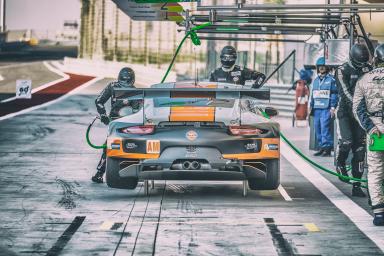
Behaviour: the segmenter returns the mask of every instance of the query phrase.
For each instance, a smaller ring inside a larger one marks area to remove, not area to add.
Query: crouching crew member
[[[338,103],[338,95],[335,78],[330,74],[330,67],[326,66],[324,57],[322,57],[317,60],[316,64],[318,75],[315,79],[312,86],[311,100],[310,104],[311,112],[314,116],[314,123],[316,138],[318,143],[319,151],[314,154],[316,156],[331,156],[331,152],[333,148],[333,134],[331,130],[331,122],[335,114],[335,110]]]
[[[237,53],[234,47],[230,46],[225,46],[222,50],[220,55],[220,59],[222,66],[218,68],[211,72],[210,77],[210,82],[220,82],[244,85],[250,84],[252,88],[260,88],[263,84],[264,80],[266,79],[265,75],[259,72],[250,70],[251,69],[241,67],[235,64],[237,57]]]
[[[375,69],[364,75],[362,77],[357,83],[353,100],[353,112],[360,125],[366,131],[369,141],[371,135],[384,136],[384,43],[375,49],[374,58],[374,63]],[[369,148],[367,153],[368,173],[368,188],[372,204],[372,209],[374,213],[373,225],[384,226],[384,196],[383,192],[384,170],[384,151],[370,151]]]

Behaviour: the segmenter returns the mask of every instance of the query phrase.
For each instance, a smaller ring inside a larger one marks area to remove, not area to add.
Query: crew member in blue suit
[[[329,66],[326,66],[324,57],[320,57],[316,63],[317,71],[318,75],[313,82],[310,107],[311,107],[311,112],[314,116],[314,122],[316,138],[318,143],[319,150],[313,155],[318,156],[331,156],[331,152],[333,148],[333,134],[331,130],[331,122],[335,115],[335,110],[338,103],[338,92],[335,79],[330,73],[329,75],[330,70]]]

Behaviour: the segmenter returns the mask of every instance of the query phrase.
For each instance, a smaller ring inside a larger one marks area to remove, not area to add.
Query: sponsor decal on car
[[[120,143],[112,143],[111,145],[111,149],[118,149],[116,150],[120,149]]]
[[[146,152],[150,154],[153,154],[160,153],[160,140],[147,140],[146,143]]]
[[[278,150],[279,148],[280,147],[276,144],[265,144],[264,147],[265,150]]]
[[[248,143],[244,145],[244,146],[246,150],[257,150],[258,147],[256,143]]]
[[[131,142],[127,142],[126,144],[126,148],[129,149],[134,149],[138,147],[139,146],[135,143]]]
[[[199,136],[198,135],[194,130],[191,130],[186,133],[186,138],[191,141],[197,140],[195,139]]]

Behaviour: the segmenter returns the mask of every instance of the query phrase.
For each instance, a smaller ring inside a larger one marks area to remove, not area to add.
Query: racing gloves
[[[101,122],[106,125],[110,124],[109,123],[109,118],[106,114],[102,114],[100,117]]]

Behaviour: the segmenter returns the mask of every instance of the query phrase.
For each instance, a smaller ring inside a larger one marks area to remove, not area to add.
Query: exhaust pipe
[[[187,161],[185,161],[185,163],[184,161],[182,165],[184,170],[185,168],[187,170],[191,168],[191,162]]]
[[[199,162],[195,161],[194,160],[191,164],[191,169],[198,170],[196,169],[200,169],[200,167],[201,167]]]

